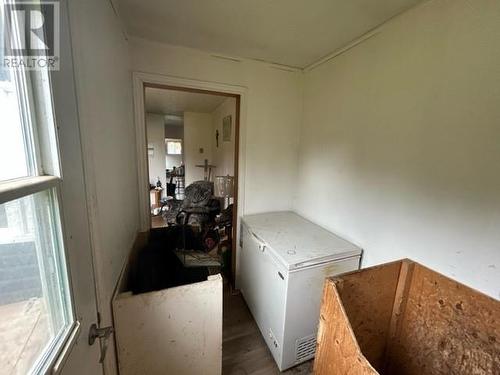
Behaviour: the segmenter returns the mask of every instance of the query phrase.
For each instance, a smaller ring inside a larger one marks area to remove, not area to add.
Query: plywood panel
[[[336,288],[335,282],[327,278],[324,289],[318,334],[316,357],[314,364],[314,373],[317,375],[329,375],[333,374],[354,375],[375,375],[377,373],[363,355],[358,345],[345,310],[342,305],[342,300]]]
[[[320,374],[357,374],[440,375],[449,374],[482,375],[500,374],[500,302],[409,260],[405,260],[344,275],[327,281],[322,303],[320,330],[318,337],[318,352],[315,363],[315,373]]]
[[[396,291],[394,296],[394,300],[391,319],[389,328],[389,332],[386,339],[386,344],[384,369],[386,370],[390,365],[389,361],[391,357],[387,354],[390,353],[395,345],[397,345],[397,339],[401,333],[402,325],[402,317],[406,310],[408,300],[409,290],[411,286],[411,281],[413,276],[413,272],[415,267],[415,263],[408,260],[403,260],[401,264]]]
[[[364,355],[378,371],[383,368],[387,340],[392,314],[395,294],[402,262],[395,262],[386,265],[369,268],[365,270],[342,275],[334,279],[344,308],[358,343]]]
[[[190,375],[194,374],[207,375],[217,375],[221,374],[222,352],[222,277],[218,275],[209,278],[207,281],[139,295],[121,294],[113,303],[120,373],[122,375]]]
[[[401,331],[389,355],[389,365],[387,373],[408,375],[461,374],[473,375],[500,374],[500,303],[486,296],[426,268],[416,264],[413,276],[406,309],[401,322]]]

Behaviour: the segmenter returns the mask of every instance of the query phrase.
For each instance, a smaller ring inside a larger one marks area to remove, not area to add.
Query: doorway
[[[188,235],[183,228],[183,236],[187,236],[189,240],[184,239],[182,261],[189,267],[203,258],[205,262],[206,253],[219,259],[223,274],[235,285],[237,235],[239,143],[240,125],[240,94],[153,83],[143,81],[145,143],[149,197],[148,201],[149,227],[153,229],[180,226],[188,228]]]

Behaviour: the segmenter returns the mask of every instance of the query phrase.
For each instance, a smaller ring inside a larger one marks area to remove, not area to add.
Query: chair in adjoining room
[[[198,226],[202,232],[212,223],[215,223],[215,218],[220,212],[220,201],[214,197],[214,186],[213,182],[207,181],[196,181],[188,186],[185,191],[185,198],[176,216],[177,224],[188,225],[188,224]]]

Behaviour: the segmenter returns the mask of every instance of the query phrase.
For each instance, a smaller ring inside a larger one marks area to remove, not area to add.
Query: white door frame
[[[157,85],[172,86],[193,89],[213,91],[239,95],[240,99],[238,171],[238,190],[237,219],[236,228],[240,228],[240,219],[245,211],[245,203],[246,147],[246,132],[247,118],[246,114],[247,102],[247,88],[243,86],[233,85],[215,82],[196,80],[165,75],[141,72],[133,72],[134,114],[135,120],[138,181],[140,221],[140,231],[148,231],[151,225],[150,218],[149,195],[149,188],[147,184],[149,177],[147,157],[147,142],[146,133],[144,96],[146,84]],[[238,274],[239,266],[239,251],[236,251],[236,275]],[[235,248],[239,247],[240,230],[237,230],[237,237],[235,240]],[[238,281],[238,276],[234,278]]]

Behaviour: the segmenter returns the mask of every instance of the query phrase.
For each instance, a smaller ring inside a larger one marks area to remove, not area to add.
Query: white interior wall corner
[[[363,247],[365,251],[363,265],[368,266],[407,256],[499,300],[500,296],[500,233],[497,228],[500,221],[499,173],[494,173],[500,164],[500,150],[498,146],[500,115],[500,43],[500,2],[482,1],[455,1],[437,0],[425,3],[393,19],[374,37],[307,72],[305,77],[298,194],[295,209],[305,216]]]

